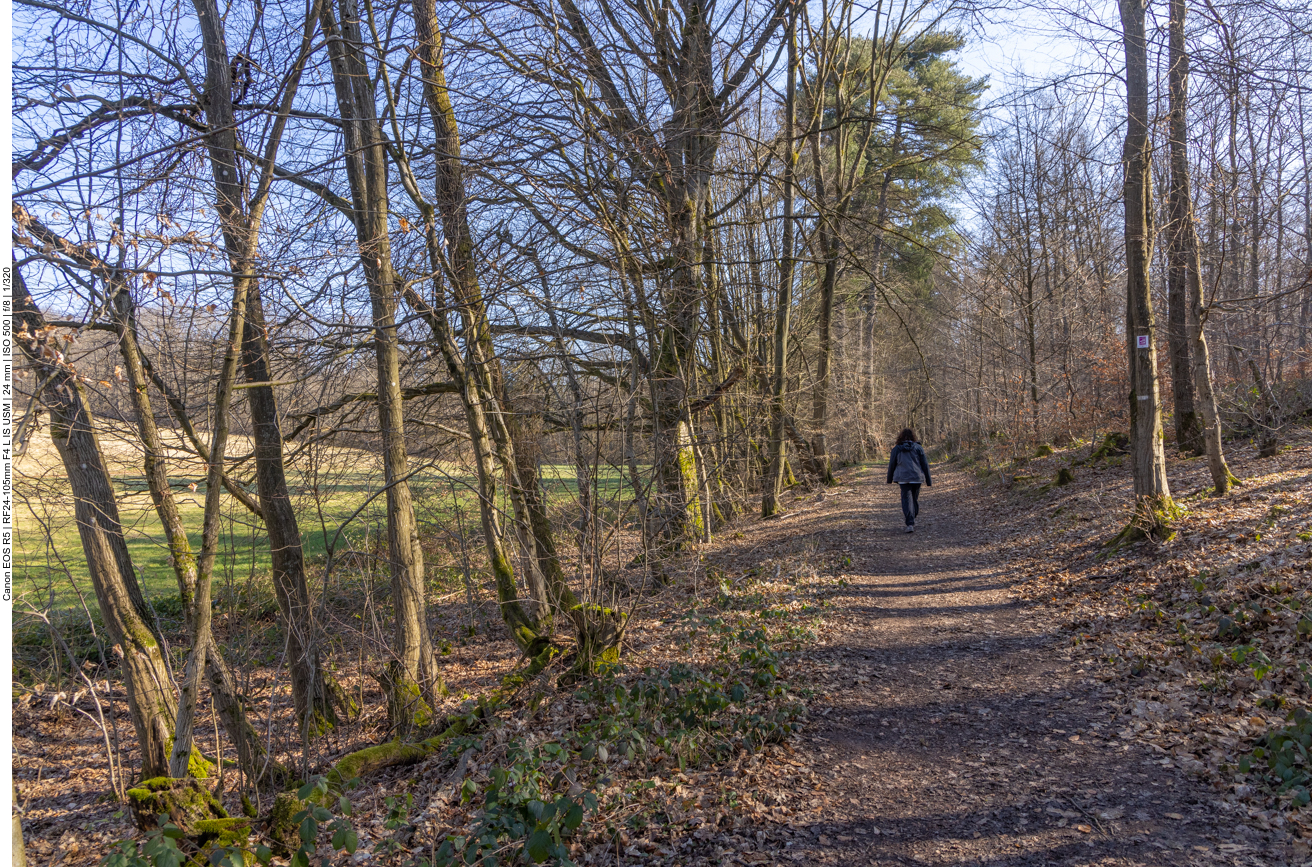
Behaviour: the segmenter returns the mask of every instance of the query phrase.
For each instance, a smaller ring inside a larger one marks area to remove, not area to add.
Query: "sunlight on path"
[[[1142,748],[1120,740],[1101,685],[1085,670],[1081,655],[1040,610],[1021,607],[1012,600],[1001,546],[988,530],[988,495],[961,475],[943,471],[938,485],[924,491],[916,534],[904,534],[896,495],[869,471],[853,481],[858,495],[837,509],[799,519],[796,532],[851,530],[854,554],[844,594],[833,599],[838,610],[815,658],[828,663],[827,706],[804,738],[804,751],[821,772],[829,808],[815,825],[792,827],[786,836],[781,863],[1083,865],[1281,864],[1251,832],[1219,813],[1221,805],[1203,785],[1162,766]]]

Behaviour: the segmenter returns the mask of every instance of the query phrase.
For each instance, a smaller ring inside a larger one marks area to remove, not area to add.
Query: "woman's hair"
[[[900,445],[909,442],[919,442],[918,438],[912,429],[908,427],[903,429],[899,434],[895,444]]]

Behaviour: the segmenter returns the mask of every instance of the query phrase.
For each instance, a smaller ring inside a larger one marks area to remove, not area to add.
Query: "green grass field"
[[[28,607],[79,608],[79,592],[93,608],[95,604],[62,464],[48,439],[36,438],[17,465],[15,492],[15,615]],[[357,450],[342,449],[321,455],[317,474],[289,470],[289,482],[307,558],[322,558],[342,523],[350,520],[335,545],[335,551],[372,549],[385,544],[385,496],[378,456]],[[145,595],[152,600],[176,596],[177,587],[161,525],[151,502],[138,453],[131,442],[106,439],[101,443],[114,480],[126,540]],[[450,539],[460,532],[475,533],[480,528],[473,476],[452,465],[425,466],[415,457],[411,468],[423,468],[410,480],[418,518],[427,536]],[[232,496],[225,494],[220,548],[215,577],[217,582],[241,581],[267,573],[271,561],[263,525]],[[203,465],[179,454],[170,480],[194,550],[200,550],[204,498]],[[543,488],[553,503],[572,502],[577,498],[577,482],[572,465],[547,465],[542,468]],[[597,489],[612,518],[621,510],[617,498],[629,494],[617,471],[602,474]],[[230,451],[241,455],[250,445],[238,440]]]

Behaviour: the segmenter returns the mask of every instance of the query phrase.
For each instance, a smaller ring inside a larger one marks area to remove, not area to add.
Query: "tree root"
[[[1185,512],[1169,497],[1145,497],[1137,504],[1134,512],[1126,526],[1106,544],[1104,554],[1109,555],[1128,545],[1145,540],[1160,542],[1170,541],[1177,533],[1176,524]]]
[[[405,742],[397,740],[365,748],[349,754],[337,761],[325,775],[332,793],[341,793],[350,781],[385,768],[418,763],[437,753],[451,739],[465,733],[470,727],[470,719],[466,715],[447,718],[446,724],[438,734],[419,742]]]
[[[1226,490],[1219,490],[1214,486],[1212,490],[1212,496],[1225,496],[1231,490],[1236,487],[1243,485],[1243,481],[1235,475],[1226,466]]]

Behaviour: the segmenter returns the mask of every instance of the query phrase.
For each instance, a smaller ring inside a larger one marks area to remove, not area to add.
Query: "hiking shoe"
[[[905,531],[907,533],[914,533],[915,528],[914,524],[908,524]]]

